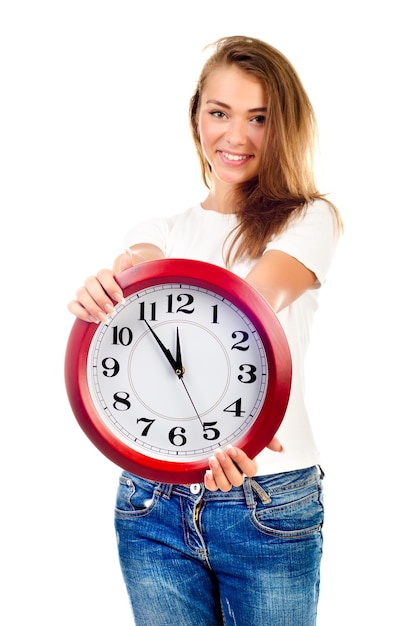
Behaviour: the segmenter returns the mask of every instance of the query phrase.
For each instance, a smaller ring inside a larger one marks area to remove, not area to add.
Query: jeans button
[[[200,484],[199,483],[195,483],[190,485],[190,490],[192,494],[197,494],[200,492],[201,488]]]

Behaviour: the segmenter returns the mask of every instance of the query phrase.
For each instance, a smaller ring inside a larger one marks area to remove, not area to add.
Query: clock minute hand
[[[169,349],[166,348],[158,336],[154,331],[150,325],[148,324],[147,320],[144,319],[144,321],[153,336],[157,342],[168,361],[172,367],[175,373],[178,375],[178,366]],[[181,368],[180,371],[181,373]]]

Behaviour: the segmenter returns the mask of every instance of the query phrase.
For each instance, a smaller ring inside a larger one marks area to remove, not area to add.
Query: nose
[[[231,119],[227,128],[226,136],[226,140],[228,144],[234,146],[243,145],[246,141],[247,134],[246,123],[244,120],[235,119]]]

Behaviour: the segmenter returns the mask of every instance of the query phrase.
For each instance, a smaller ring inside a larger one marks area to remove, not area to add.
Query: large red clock
[[[248,283],[227,270],[204,262],[179,259],[165,259],[143,263],[116,276],[123,291],[126,302],[116,305],[116,312],[108,322],[97,325],[75,320],[69,339],[65,359],[65,381],[71,407],[82,429],[97,448],[121,468],[148,479],[172,483],[202,482],[210,458],[216,449],[230,444],[241,448],[251,457],[256,456],[270,441],[282,422],[289,398],[291,382],[291,361],[289,347],[283,330],[272,308]]]

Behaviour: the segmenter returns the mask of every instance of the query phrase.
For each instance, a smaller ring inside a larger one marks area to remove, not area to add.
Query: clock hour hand
[[[179,329],[177,326],[176,345],[176,373],[180,379],[181,379],[184,373],[185,373],[185,369],[183,366],[182,362],[181,351],[179,333]]]
[[[175,373],[181,378],[182,371],[179,367],[176,361],[168,348],[167,349],[153,329],[144,318],[144,321],[153,336],[172,367]]]

